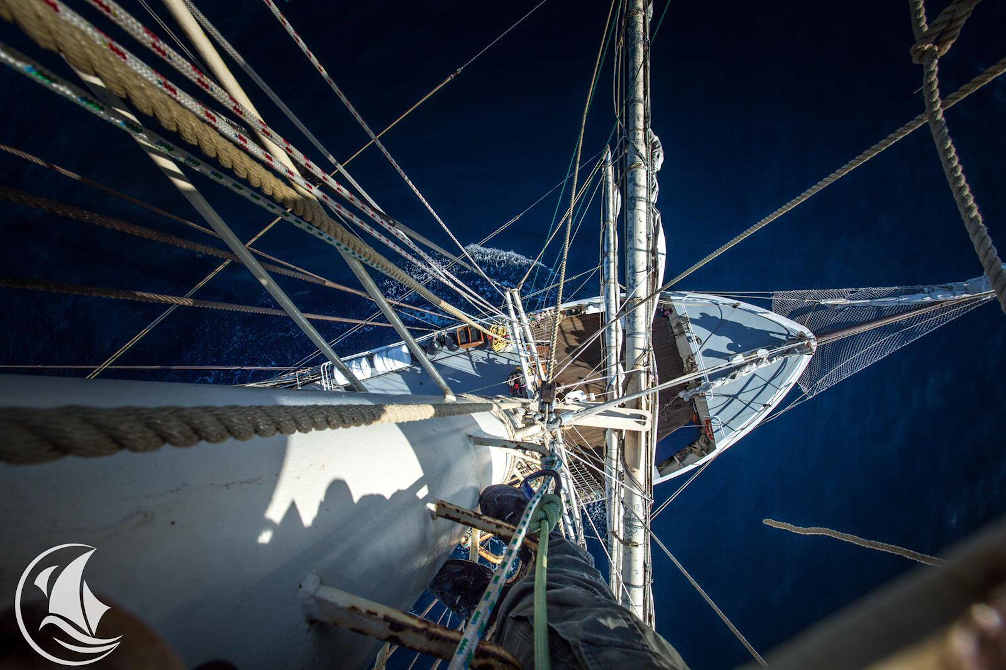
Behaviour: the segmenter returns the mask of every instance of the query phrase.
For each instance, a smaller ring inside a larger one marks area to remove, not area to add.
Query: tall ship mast
[[[1006,72],[1002,59],[956,93],[941,97],[934,63],[956,40],[975,3],[956,1],[930,23],[916,11],[915,56],[926,69],[924,113],[679,274],[665,278],[665,260],[674,253],[674,231],[664,229],[658,183],[665,151],[651,101],[652,4],[639,0],[610,3],[573,154],[541,255],[521,260],[521,279],[495,277],[487,247],[463,244],[381,139],[416,105],[383,130],[370,126],[274,0],[262,0],[278,33],[288,38],[365,135],[434,221],[451,245],[383,207],[302,121],[191,0],[165,0],[177,37],[113,0],[0,0],[0,63],[74,112],[74,133],[101,126],[119,135],[114,151],[152,163],[199,217],[190,221],[17,148],[2,146],[7,155],[131,202],[207,239],[198,242],[135,224],[7,183],[0,186],[5,203],[219,259],[222,266],[195,284],[171,292],[107,288],[22,277],[0,280],[4,289],[163,305],[163,311],[139,332],[127,333],[83,378],[0,375],[0,483],[5,487],[1,592],[12,595],[31,557],[71,540],[99,549],[73,565],[88,564],[89,600],[68,605],[91,638],[100,639],[85,607],[117,607],[139,614],[193,667],[224,654],[238,667],[395,667],[407,648],[457,667],[509,667],[513,658],[489,642],[474,617],[462,618],[431,597],[428,586],[446,560],[459,553],[496,571],[483,600],[495,605],[494,581],[523,579],[533,570],[525,524],[498,524],[478,513],[479,492],[494,483],[525,487],[535,504],[551,491],[561,499],[563,538],[602,557],[611,594],[646,626],[656,629],[654,554],[664,555],[680,569],[757,663],[765,660],[653,532],[652,520],[721,455],[763,425],[931,331],[989,302],[1006,308],[1006,271],[972,197],[941,113]],[[965,281],[888,287],[730,292],[690,291],[680,286],[690,275],[912,132],[928,124],[983,275]],[[240,386],[113,379],[129,368],[122,357],[176,312],[199,308],[288,320],[316,352],[291,366],[262,366],[259,377]],[[227,198],[267,211],[273,222],[332,252],[357,282],[351,287],[257,249],[224,213]],[[270,296],[270,307],[209,300],[204,287],[229,265],[241,268]],[[615,129],[601,147],[585,147],[585,127],[602,71],[611,73]],[[299,306],[305,285],[368,301],[369,317],[310,313]],[[566,269],[581,226],[594,210],[599,214],[597,267],[583,279]],[[382,344],[351,352],[318,329],[336,322]],[[534,287],[552,241],[556,262],[542,290]],[[544,3],[539,3],[502,34],[515,29]],[[256,102],[278,118],[267,123]],[[668,483],[675,493],[657,502]],[[276,129],[297,129],[295,140]]]

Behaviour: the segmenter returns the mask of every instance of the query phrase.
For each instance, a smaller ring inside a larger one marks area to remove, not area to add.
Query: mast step
[[[385,641],[445,660],[450,660],[461,640],[462,633],[421,618],[323,584],[317,574],[309,574],[299,586],[305,615],[308,620],[342,627],[364,635]],[[480,641],[470,664],[470,668],[501,669],[517,669],[521,666],[514,657],[498,645]]]
[[[516,527],[512,525],[468,509],[454,505],[443,500],[437,500],[432,509],[433,518],[444,518],[466,526],[490,533],[508,542],[516,532]],[[537,542],[532,539],[525,537],[522,545],[533,552],[537,552]]]
[[[468,436],[472,444],[479,446],[489,446],[535,452],[546,457],[549,453],[547,448],[539,443],[507,439],[484,435],[477,435],[471,434]]]

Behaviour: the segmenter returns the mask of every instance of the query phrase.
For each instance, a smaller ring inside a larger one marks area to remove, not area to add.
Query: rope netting
[[[797,383],[808,398],[814,396],[882,359],[901,348],[994,298],[991,293],[981,293],[970,299],[949,299],[943,306],[921,302],[926,291],[925,287],[846,288],[845,289],[780,291],[772,294],[771,310],[803,325],[820,336],[872,323],[889,317],[905,315],[904,319],[851,335],[832,339],[825,337]],[[917,316],[908,316],[913,311],[919,311]],[[928,305],[920,309],[920,304]]]

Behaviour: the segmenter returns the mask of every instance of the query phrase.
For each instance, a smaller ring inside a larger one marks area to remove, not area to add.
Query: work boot
[[[518,525],[529,500],[522,490],[514,487],[502,484],[487,486],[481,493],[479,499],[479,506],[482,513],[486,515],[512,525]]]
[[[488,585],[493,573],[489,568],[468,560],[448,559],[431,581],[429,589],[436,597],[463,619],[467,620],[473,612]]]

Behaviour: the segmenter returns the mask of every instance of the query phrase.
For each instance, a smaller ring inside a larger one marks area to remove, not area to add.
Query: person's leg
[[[669,670],[685,670],[687,666],[671,645],[626,609],[617,604],[602,576],[595,568],[589,554],[554,531],[550,534],[547,591],[550,654],[553,668],[585,668],[596,669],[620,666],[663,668]],[[514,584],[498,608],[496,628],[492,640],[514,655],[525,668],[533,668],[533,574]]]

